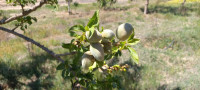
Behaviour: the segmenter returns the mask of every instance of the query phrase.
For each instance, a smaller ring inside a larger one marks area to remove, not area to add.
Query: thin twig
[[[47,3],[47,0],[43,0],[39,3],[40,4],[33,7],[33,8],[28,10],[24,10],[23,13],[13,16],[7,19],[4,19],[0,20],[0,25],[5,24],[17,19],[22,17],[25,16],[29,15],[30,13],[36,10],[41,7],[46,3]]]
[[[22,14],[24,14],[24,5],[18,0],[17,1],[20,5],[22,10]]]
[[[175,41],[173,40],[168,47],[163,50],[166,50],[171,47],[172,47]]]
[[[11,30],[14,31],[20,26],[18,24],[16,27]]]

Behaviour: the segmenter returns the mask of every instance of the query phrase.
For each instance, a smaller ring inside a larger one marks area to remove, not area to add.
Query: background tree
[[[184,5],[186,1],[187,0],[185,0],[182,2],[182,6],[184,6]]]
[[[186,7],[184,6],[186,2],[186,0],[183,0],[183,1],[180,6],[180,10],[179,8],[181,14],[183,14],[183,16],[186,12]]]
[[[144,8],[144,14],[147,14],[148,12],[148,10],[149,0],[146,0],[146,2]]]
[[[68,8],[68,14],[69,14],[73,13],[71,11],[70,5],[73,0],[64,0],[67,2]]]
[[[116,0],[97,0],[97,4],[98,3],[100,8],[105,8],[112,5],[118,1]]]

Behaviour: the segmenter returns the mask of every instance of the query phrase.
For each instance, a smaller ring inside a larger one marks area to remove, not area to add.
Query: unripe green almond
[[[108,53],[108,54],[112,53],[112,43],[110,42],[105,42],[101,43],[103,44],[104,53]]]
[[[95,59],[92,55],[90,51],[88,51],[84,53],[82,57],[82,67],[83,71],[87,71],[86,72],[88,71],[90,66],[92,66],[95,60]]]
[[[104,50],[101,44],[99,43],[91,43],[90,48],[91,54],[93,55],[95,59],[99,61],[103,61],[104,59]]]
[[[90,32],[88,30],[86,33],[86,37],[90,43],[95,43],[99,42],[102,38],[102,37],[101,33],[97,30],[94,30],[94,32],[92,36],[90,36]]]
[[[122,41],[127,40],[134,30],[134,29],[131,24],[127,23],[124,23],[122,24],[117,28],[116,33],[117,38]]]
[[[113,31],[109,29],[105,29],[105,31],[104,29],[102,33],[101,33],[103,38],[110,39],[114,38],[115,36],[114,32]]]

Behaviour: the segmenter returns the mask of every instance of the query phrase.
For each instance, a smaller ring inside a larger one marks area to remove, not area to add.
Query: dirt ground
[[[18,9],[22,9],[21,8],[20,6],[12,6],[10,3],[10,5],[6,3],[6,0],[0,0],[0,10],[11,10],[16,9],[14,10]],[[75,2],[84,3],[82,4],[87,3],[92,3],[97,1],[95,0],[72,0]],[[59,1],[59,5],[64,6],[62,5],[66,5],[65,0],[57,0]],[[34,5],[30,5],[25,7],[26,9],[30,8],[32,8],[30,7]],[[36,4],[38,4],[40,0],[38,0]]]
[[[12,10],[21,9],[21,7],[19,6],[12,6],[11,4],[7,4],[6,1],[7,0],[0,0],[0,10]],[[91,3],[95,3],[97,1],[95,0],[73,0],[73,2],[77,2],[83,4]],[[58,1],[59,5],[63,6],[67,4],[66,3],[65,0],[58,0],[59,2]],[[118,0],[118,2],[121,2],[119,3],[124,2],[129,1],[127,0]],[[28,5],[30,6],[26,6],[25,9],[31,8],[33,5]],[[38,0],[38,3],[35,4],[38,4],[39,2],[41,0]]]

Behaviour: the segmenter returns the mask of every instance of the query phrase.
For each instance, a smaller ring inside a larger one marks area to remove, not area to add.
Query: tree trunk
[[[144,9],[144,14],[147,14],[148,12],[148,10],[149,0],[146,0],[146,3]]]
[[[182,7],[184,7],[184,5],[186,1],[187,0],[184,0],[182,3]]]
[[[70,5],[71,1],[70,3],[70,0],[67,1],[68,5],[68,14],[71,14]]]
[[[186,13],[186,9],[184,5],[185,5],[186,1],[187,0],[184,0],[181,4],[180,9],[180,13],[183,15],[187,14]]]

